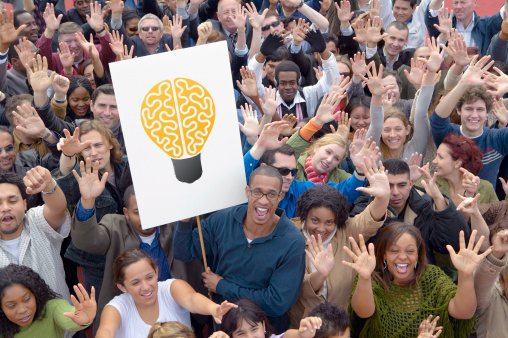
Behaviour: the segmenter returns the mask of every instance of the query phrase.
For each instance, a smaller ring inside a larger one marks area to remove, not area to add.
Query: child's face
[[[265,330],[264,323],[262,322],[255,323],[251,323],[243,319],[239,324],[236,331],[233,331],[232,338],[265,338]]]

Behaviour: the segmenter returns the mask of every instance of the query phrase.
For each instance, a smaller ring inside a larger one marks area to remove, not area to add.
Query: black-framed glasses
[[[12,145],[13,144],[9,145],[3,148],[0,148],[0,154],[4,151],[8,153],[13,151],[14,150],[14,146]]]
[[[281,22],[280,21],[276,21],[268,25],[262,27],[261,30],[263,31],[267,31],[272,27],[274,28],[279,26]]]
[[[286,176],[290,174],[294,177],[297,175],[298,170],[296,167],[295,169],[283,168],[276,167],[272,165],[270,166],[272,167],[278,170],[278,171],[281,175],[282,176]]]
[[[141,27],[141,30],[145,32],[147,32],[151,29],[152,33],[153,32],[159,31],[160,27],[158,26],[144,26],[146,27]]]
[[[250,193],[253,198],[259,199],[263,197],[264,196],[266,196],[267,199],[271,201],[275,201],[279,199],[280,193],[277,193],[272,191],[267,193],[263,193],[261,190],[255,189],[250,189]]]

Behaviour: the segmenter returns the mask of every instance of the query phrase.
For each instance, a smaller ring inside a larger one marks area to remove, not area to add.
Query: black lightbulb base
[[[196,154],[198,155],[185,159],[171,159],[173,164],[176,178],[180,181],[186,183],[192,183],[199,179],[202,175],[202,168],[201,163],[200,154]]]

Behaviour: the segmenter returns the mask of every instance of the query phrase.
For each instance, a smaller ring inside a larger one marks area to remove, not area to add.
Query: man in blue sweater
[[[279,335],[289,328],[289,319],[286,313],[297,300],[304,276],[305,262],[305,241],[303,235],[290,221],[283,210],[277,208],[282,192],[282,177],[274,167],[264,166],[253,171],[245,189],[248,205],[237,206],[216,212],[202,222],[203,239],[209,270],[203,273],[205,287],[212,291],[214,301],[219,302],[226,300],[234,302],[242,298],[254,300],[269,317],[269,321]],[[176,227],[173,241],[174,257],[179,260],[188,262],[195,258],[203,259],[197,228],[193,230],[189,219],[178,222]]]
[[[453,133],[465,136],[476,142],[482,152],[484,165],[478,176],[496,185],[499,167],[503,158],[508,152],[508,128],[492,129],[485,127],[485,121],[488,113],[491,109],[492,103],[492,98],[486,91],[484,87],[485,81],[484,74],[492,65],[493,61],[489,63],[490,56],[486,56],[477,62],[475,57],[459,82],[450,93],[443,97],[430,118],[430,126],[437,147],[448,133]],[[450,115],[455,108],[461,119],[461,126],[450,123]]]

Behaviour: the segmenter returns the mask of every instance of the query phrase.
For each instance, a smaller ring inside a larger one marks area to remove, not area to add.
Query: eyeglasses
[[[259,199],[263,197],[264,196],[266,196],[267,199],[271,201],[276,201],[280,195],[280,193],[273,192],[273,191],[268,193],[264,193],[261,191],[256,189],[252,189],[251,188],[250,193],[253,198]]]
[[[141,27],[141,30],[145,32],[147,32],[151,29],[152,33],[153,32],[159,31],[160,27],[158,26],[147,26],[145,27]]]
[[[290,174],[294,177],[297,175],[298,170],[297,168],[293,169],[285,168],[279,168],[274,166],[270,166],[276,169],[281,175],[282,176],[286,176]]]
[[[267,31],[272,27],[274,28],[279,26],[280,25],[280,21],[276,21],[268,25],[262,27],[261,30],[263,31]]]
[[[13,151],[14,150],[14,146],[13,145],[9,145],[3,148],[0,148],[0,154],[4,151],[8,153]]]

